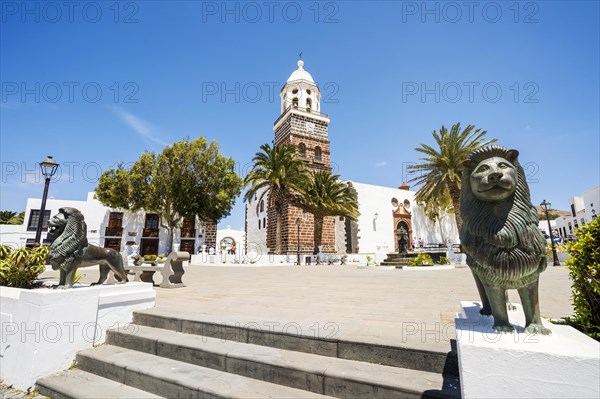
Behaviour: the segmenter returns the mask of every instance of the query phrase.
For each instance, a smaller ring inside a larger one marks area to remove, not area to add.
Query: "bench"
[[[185,251],[172,251],[166,259],[164,264],[155,266],[139,265],[128,265],[124,262],[124,268],[128,274],[134,273],[134,281],[152,283],[154,286],[154,274],[158,272],[162,275],[162,281],[159,286],[162,288],[173,288],[184,287],[182,277],[185,272],[183,266],[183,261],[189,261],[190,257],[189,253]],[[115,284],[116,280],[112,271],[109,274],[109,278],[108,283]]]

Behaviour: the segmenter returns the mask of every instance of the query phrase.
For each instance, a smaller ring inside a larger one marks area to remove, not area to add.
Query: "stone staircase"
[[[404,254],[394,253],[389,253],[386,258],[381,264],[383,266],[394,266],[397,268],[401,268],[404,266],[408,266],[408,262],[410,258],[416,257],[422,253],[429,254],[434,262],[437,262],[441,256],[445,256],[446,252],[439,250],[426,250],[421,252],[414,252],[412,251]]]
[[[76,368],[38,380],[37,387],[39,392],[52,398],[263,398],[313,398],[321,397],[362,398],[460,398],[456,352],[445,353],[291,334],[205,320],[198,316],[183,318],[159,308],[135,312],[133,324],[107,331],[107,344],[77,353]]]
[[[418,255],[417,253],[411,253],[405,254],[393,253],[389,253],[386,258],[382,263],[381,261],[381,266],[394,266],[397,268],[401,268],[404,266],[408,266],[409,259]]]

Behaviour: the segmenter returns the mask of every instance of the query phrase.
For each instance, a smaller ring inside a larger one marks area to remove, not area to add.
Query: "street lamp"
[[[297,229],[297,265],[299,266],[301,265],[300,256],[300,227],[302,220],[302,218],[301,217],[297,217],[296,221]]]
[[[52,156],[48,156],[46,160],[40,163],[40,169],[42,174],[45,178],[45,183],[41,206],[37,229],[36,230],[35,243],[40,245],[41,239],[41,234],[43,225],[46,203],[50,181],[56,172],[59,165],[60,164],[56,163]]]
[[[557,253],[553,237],[548,211],[548,209],[550,209],[551,204],[545,200],[543,200],[543,201],[540,205],[545,212],[546,217],[548,225],[548,229],[551,242],[551,244],[553,255],[553,266],[560,266],[560,264]]]

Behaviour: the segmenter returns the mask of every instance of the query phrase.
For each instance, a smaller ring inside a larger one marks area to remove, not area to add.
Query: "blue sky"
[[[279,113],[278,91],[294,69],[301,50],[306,68],[320,84],[323,98],[320,109],[331,116],[330,135],[333,166],[345,180],[395,187],[406,181],[405,164],[417,161],[419,143],[432,143],[431,131],[458,122],[483,128],[503,146],[518,148],[527,171],[534,204],[547,198],[557,208],[568,209],[568,199],[600,183],[599,100],[599,2],[474,2],[367,2],[158,2],[80,2],[71,9],[62,3],[1,1],[0,69],[2,86],[0,103],[1,209],[23,210],[27,197],[40,197],[44,185],[35,175],[36,163],[51,153],[64,167],[49,191],[54,198],[82,199],[94,188],[100,171],[120,161],[133,162],[145,150],[157,151],[182,137],[203,135],[219,142],[225,155],[234,158],[242,175],[261,144],[273,140],[273,124]],[[220,223],[237,228],[243,227],[243,205],[240,198],[230,216]]]

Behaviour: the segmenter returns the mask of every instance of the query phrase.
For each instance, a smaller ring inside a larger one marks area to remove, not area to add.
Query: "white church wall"
[[[247,253],[254,253],[260,255],[265,255],[268,253],[267,242],[267,226],[263,223],[267,221],[267,195],[264,196],[264,207],[262,213],[260,210],[260,204],[258,200],[265,190],[260,190],[253,199],[246,204],[246,215]],[[260,222],[260,229],[259,226],[259,220]]]
[[[432,244],[445,243],[446,239],[453,243],[459,243],[458,232],[453,215],[444,215],[441,220],[434,224],[426,218],[422,210],[414,201],[415,192],[411,191],[353,182],[354,187],[358,193],[359,207],[361,214],[358,219],[359,231],[359,253],[387,254],[394,251],[395,229],[394,223],[392,199],[397,198],[400,207],[407,199],[410,204],[408,211],[412,213],[413,238],[422,239],[425,243]]]

